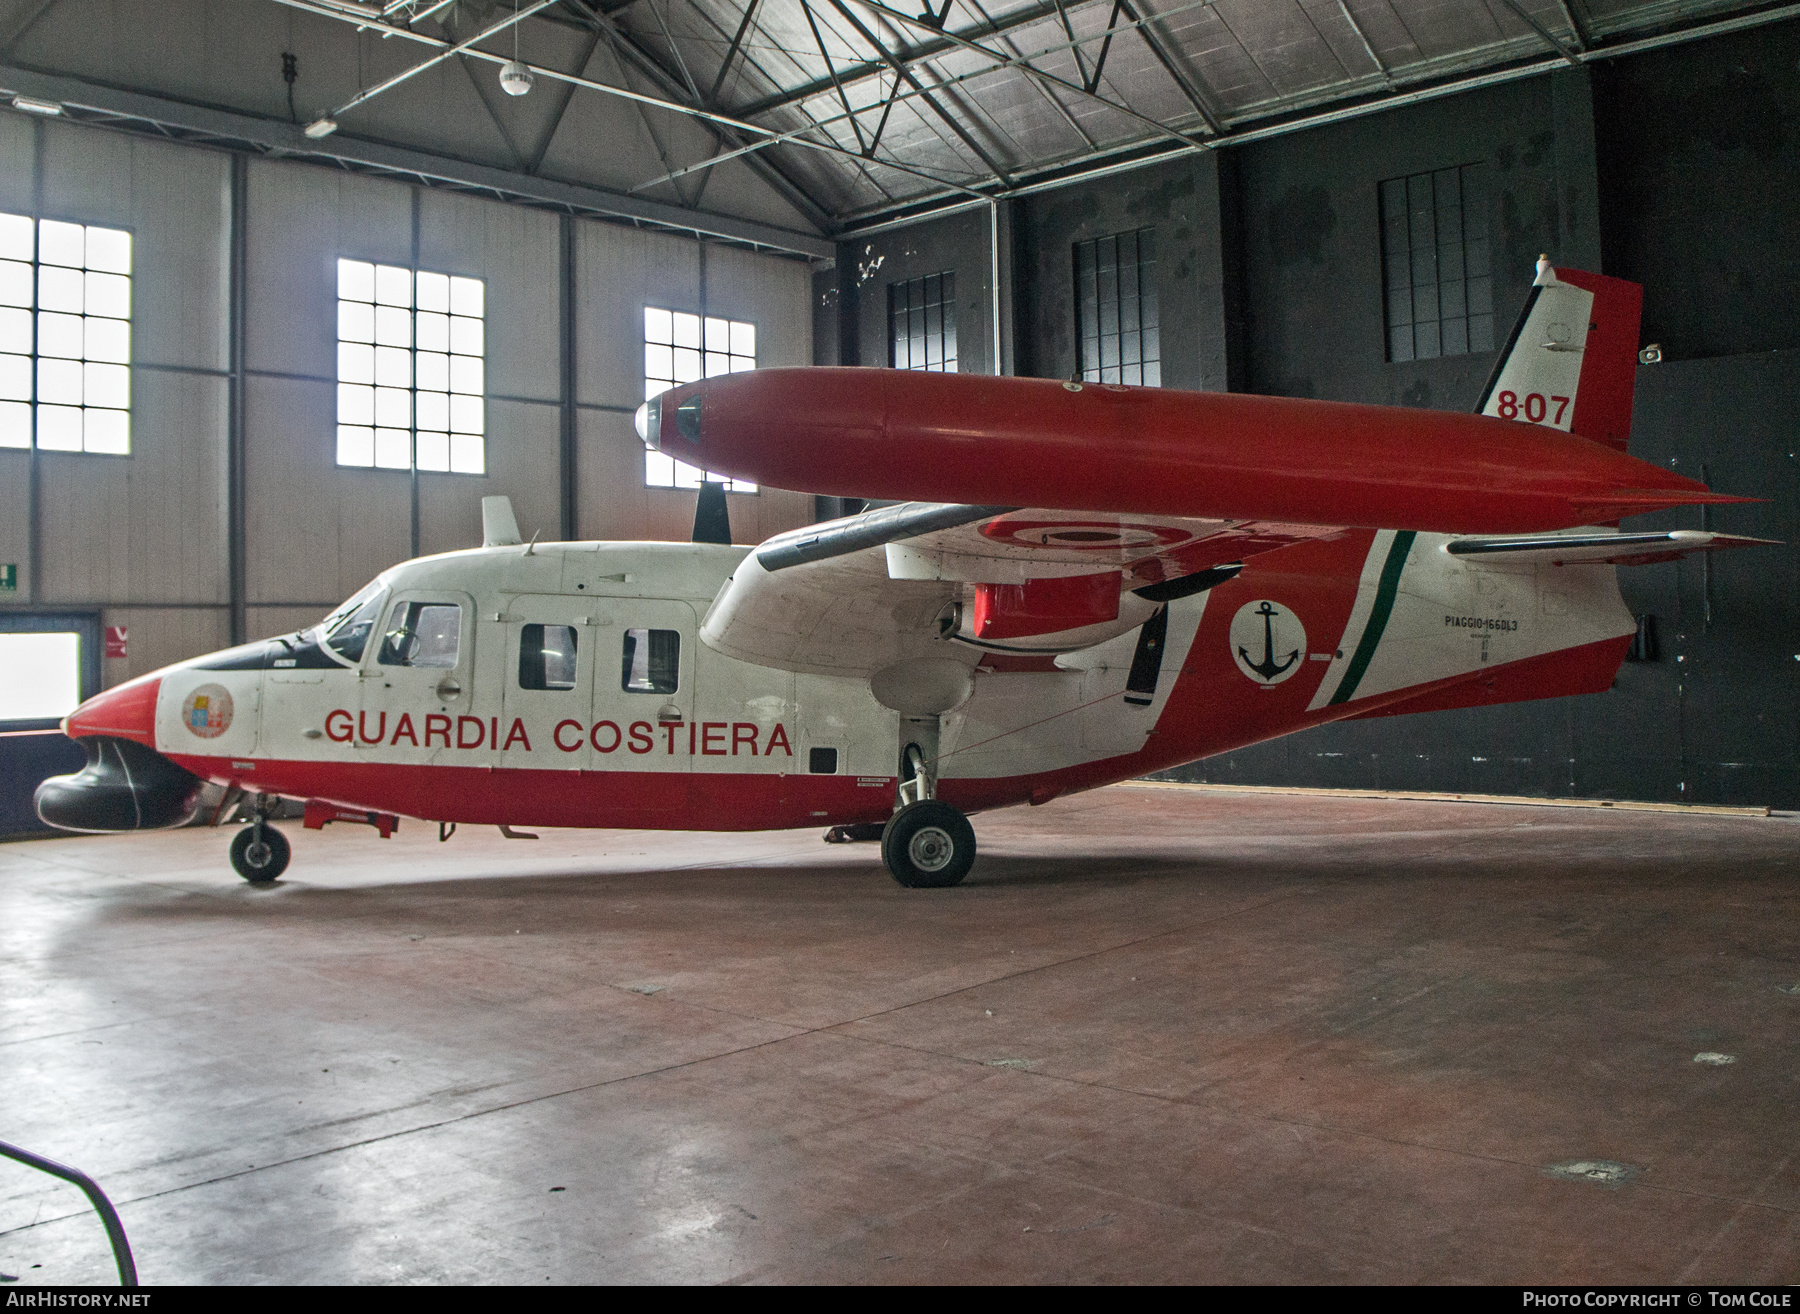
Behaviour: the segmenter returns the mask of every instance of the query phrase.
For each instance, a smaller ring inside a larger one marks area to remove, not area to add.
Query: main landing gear
[[[902,780],[899,786],[899,806],[882,831],[881,850],[884,863],[898,884],[911,888],[946,888],[960,883],[970,871],[976,852],[975,836],[967,819],[958,809],[935,798],[935,778],[930,767],[937,750],[937,718],[908,718],[902,723],[909,736],[902,753]]]

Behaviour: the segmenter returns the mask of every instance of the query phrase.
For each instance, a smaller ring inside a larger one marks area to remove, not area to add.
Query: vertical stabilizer
[[[1519,320],[1498,360],[1476,411],[1480,414],[1554,427],[1625,451],[1629,437],[1643,290],[1638,284],[1583,271],[1552,269],[1546,257],[1540,257],[1537,276]]]

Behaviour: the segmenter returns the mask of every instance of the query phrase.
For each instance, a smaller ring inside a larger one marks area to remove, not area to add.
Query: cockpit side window
[[[671,694],[679,689],[679,672],[680,635],[678,631],[655,629],[627,628],[623,640],[621,688],[628,692]]]
[[[378,654],[379,664],[405,667],[451,669],[457,665],[459,647],[461,607],[453,603],[402,602],[395,605]]]
[[[383,599],[381,585],[373,582],[320,623],[316,633],[323,636],[326,645],[342,658],[352,663],[361,662],[368,638],[378,619]]]
[[[577,681],[577,634],[573,626],[534,623],[522,626],[520,637],[518,680],[521,689],[544,691],[570,691],[575,689]]]

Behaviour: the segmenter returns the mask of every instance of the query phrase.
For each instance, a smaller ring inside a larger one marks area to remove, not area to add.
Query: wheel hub
[[[272,855],[272,848],[266,841],[256,840],[247,846],[244,852],[244,858],[248,865],[259,869],[269,865]]]
[[[920,829],[912,838],[908,847],[908,853],[913,865],[922,872],[935,872],[943,869],[953,860],[955,853],[954,841],[947,831],[935,826],[927,826]]]

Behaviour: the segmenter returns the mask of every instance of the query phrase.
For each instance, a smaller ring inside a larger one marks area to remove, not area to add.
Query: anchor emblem
[[[1241,607],[1231,623],[1229,638],[1239,666],[1247,676],[1266,686],[1277,684],[1290,677],[1303,661],[1306,645],[1304,628],[1292,612],[1268,600],[1258,600]]]

